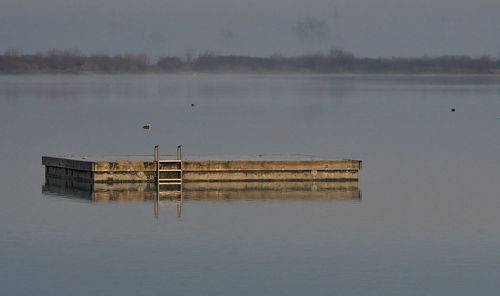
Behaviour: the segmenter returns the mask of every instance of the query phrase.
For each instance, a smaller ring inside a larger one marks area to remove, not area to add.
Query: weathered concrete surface
[[[113,171],[107,172],[103,171],[93,172],[93,182],[100,183],[120,183],[124,182],[137,183],[154,183],[155,181],[156,171]]]
[[[185,162],[183,166],[183,178],[185,182],[196,181],[269,181],[286,180],[290,181],[299,180],[356,180],[359,178],[358,173],[361,166],[361,161],[348,160],[332,161],[327,161],[323,160],[321,161],[209,161]]]
[[[156,164],[153,162],[139,162],[133,161],[129,162],[119,161],[121,162],[107,161],[101,161],[99,162],[94,162],[94,167],[93,171],[98,172],[128,172],[141,171],[143,172],[148,171],[152,172],[156,170]]]
[[[302,170],[264,171],[253,170],[227,171],[219,170],[221,171],[202,171],[198,172],[192,171],[183,171],[183,178],[184,182],[215,181],[224,181],[228,182],[233,181],[277,181],[281,180],[286,181],[313,180],[349,181],[350,180],[358,180],[358,171],[328,171],[306,170]]]
[[[361,167],[361,161],[355,160],[312,160],[252,161],[234,161],[183,161],[183,182],[226,182],[249,181],[318,181],[322,180],[337,181],[345,181],[358,180]],[[96,183],[147,182],[151,183],[155,181],[156,164],[152,161],[128,161],[123,157],[116,161],[76,159],[70,159],[44,156],[42,162],[46,167],[46,176],[53,178],[70,178],[81,181],[85,180]],[[174,169],[177,164],[173,163],[161,163],[161,169]]]
[[[353,160],[323,160],[317,161],[311,160],[313,161],[190,161],[184,162],[184,172],[195,171],[193,172],[206,171],[288,171],[310,171],[315,170],[319,171],[324,170],[357,170],[361,169],[361,161]]]

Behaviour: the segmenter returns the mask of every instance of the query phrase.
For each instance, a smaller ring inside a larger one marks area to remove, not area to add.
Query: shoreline
[[[400,74],[410,75],[431,74],[441,75],[446,74],[472,74],[495,75],[500,74],[500,59],[494,59],[490,57],[451,56],[400,58],[369,58],[355,57],[346,53],[325,55],[321,54],[292,57],[276,57],[222,56],[209,53],[201,55],[193,59],[183,59],[171,56],[161,57],[152,63],[147,55],[123,55],[113,56],[103,55],[85,56],[63,51],[38,55],[0,55],[0,74],[128,74],[169,73],[173,74],[184,73],[241,74]]]

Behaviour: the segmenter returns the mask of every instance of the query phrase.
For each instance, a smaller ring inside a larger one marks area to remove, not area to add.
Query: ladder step
[[[158,171],[163,172],[179,172],[183,170],[179,169],[161,169]]]
[[[160,178],[159,181],[182,181],[182,179],[178,178]]]
[[[163,185],[182,185],[182,183],[180,182],[161,182],[158,184]]]
[[[164,163],[170,163],[174,162],[175,163],[179,163],[183,161],[181,160],[160,160],[157,162]]]

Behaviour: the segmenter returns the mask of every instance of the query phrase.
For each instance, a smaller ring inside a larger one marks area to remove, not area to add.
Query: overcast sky
[[[500,0],[286,0],[80,0],[0,0],[0,51],[10,48],[18,48],[27,53],[50,49],[79,48],[85,53],[105,52],[111,54],[127,52],[143,52],[153,56],[164,55],[185,55],[189,50],[194,54],[209,50],[222,54],[237,54],[267,56],[277,53],[292,55],[325,51],[332,47],[342,48],[360,56],[378,57],[438,55],[444,54],[489,55],[498,57],[500,50]],[[312,38],[301,38],[296,29],[306,17],[321,24],[322,33]]]

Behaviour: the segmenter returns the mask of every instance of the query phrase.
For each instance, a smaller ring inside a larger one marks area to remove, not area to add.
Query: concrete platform
[[[268,155],[246,156],[213,156],[197,157],[188,155],[183,159],[182,183],[197,182],[247,182],[278,181],[282,182],[311,181],[332,181],[341,182],[358,181],[361,167],[361,160],[330,160],[312,156],[302,155]],[[127,156],[111,156],[89,157],[62,156],[60,157],[42,156],[42,163],[46,168],[46,177],[68,179],[79,182],[98,183],[154,183],[156,176],[156,165],[151,155],[131,155]],[[169,169],[169,163],[160,163],[161,169]],[[171,155],[162,155],[160,159],[176,159]]]

